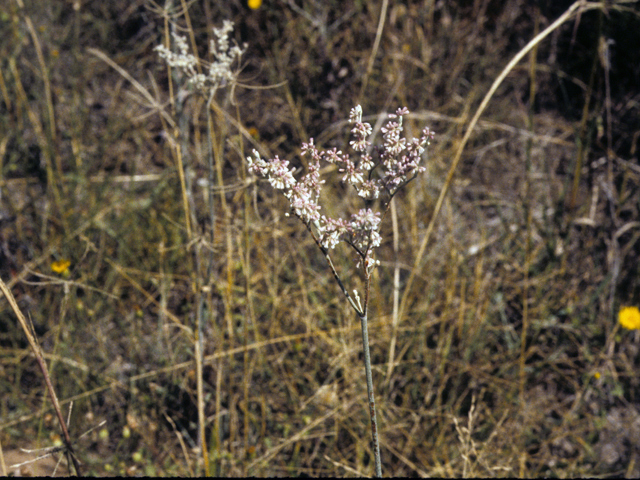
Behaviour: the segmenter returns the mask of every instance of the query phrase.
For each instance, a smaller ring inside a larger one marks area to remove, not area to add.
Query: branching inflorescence
[[[319,152],[312,140],[302,145],[302,154],[310,157],[308,173],[297,181],[288,162],[277,157],[268,161],[261,158],[258,152],[254,150],[254,156],[247,158],[250,172],[266,177],[273,187],[282,191],[289,201],[293,212],[307,227],[324,250],[333,249],[340,241],[344,241],[353,247],[364,264],[368,276],[378,263],[373,257],[373,250],[381,244],[380,230],[381,212],[366,208],[361,209],[349,219],[329,217],[321,213],[321,207],[318,203],[322,186],[326,182],[320,179],[320,160],[337,165],[343,175],[341,181],[352,186],[360,197],[366,200],[374,200],[385,194],[386,198],[382,203],[382,215],[386,211],[393,196],[417,174],[426,171],[420,163],[423,154],[434,135],[427,127],[422,132],[422,136],[409,141],[403,137],[403,117],[410,112],[404,107],[390,115],[390,121],[382,128],[383,144],[374,149],[375,157],[370,154],[372,145],[368,138],[372,132],[371,124],[362,121],[362,108],[358,105],[351,110],[349,122],[353,125],[352,132],[354,139],[349,143],[359,158],[354,160],[350,155],[336,149]]]

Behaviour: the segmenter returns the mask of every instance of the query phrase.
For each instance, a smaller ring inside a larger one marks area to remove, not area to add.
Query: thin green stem
[[[375,403],[373,388],[371,363],[370,354],[368,332],[368,323],[367,314],[360,315],[362,331],[363,345],[363,349],[365,364],[365,369],[367,385],[369,408],[371,423],[373,446],[375,465],[376,477],[380,478],[382,476],[381,465],[381,460]]]
[[[310,233],[315,242],[324,255],[337,282],[341,290],[356,312],[359,317],[366,314],[366,310],[361,309],[359,305],[355,302],[344,285],[337,272],[330,257],[328,249],[324,247],[316,236],[308,222],[303,222]]]

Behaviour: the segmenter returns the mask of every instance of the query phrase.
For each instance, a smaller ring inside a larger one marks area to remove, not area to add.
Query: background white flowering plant
[[[175,53],[163,45],[159,45],[154,48],[158,53],[171,67],[180,69],[189,79],[187,84],[192,85],[197,92],[213,94],[218,88],[229,84],[233,85],[238,73],[232,69],[234,62],[239,62],[247,46],[232,45],[229,40],[229,36],[234,28],[234,23],[225,19],[221,28],[213,28],[214,38],[210,41],[209,52],[213,60],[212,62],[204,62],[189,52],[186,37],[181,36],[174,32],[172,34],[176,49],[179,53]],[[198,71],[198,64],[203,65],[207,71],[206,75]]]

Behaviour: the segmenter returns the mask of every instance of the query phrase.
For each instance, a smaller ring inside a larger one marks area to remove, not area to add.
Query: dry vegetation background
[[[197,417],[194,329],[199,309],[205,321],[203,377],[209,473],[219,475],[371,475],[373,471],[359,322],[334,281],[319,250],[298,219],[285,217],[287,202],[266,184],[247,175],[244,158],[252,148],[299,163],[299,146],[311,136],[323,147],[346,148],[348,111],[358,102],[370,122],[404,104],[412,111],[406,130],[413,137],[426,124],[438,133],[426,160],[427,171],[395,198],[396,220],[386,217],[372,293],[370,333],[384,475],[419,476],[640,476],[640,336],[616,325],[619,306],[640,304],[639,254],[640,20],[637,1],[612,1],[572,19],[546,39],[508,75],[473,132],[423,255],[419,250],[456,149],[477,106],[505,65],[526,43],[570,6],[570,1],[478,0],[389,2],[375,63],[368,69],[382,5],[381,1],[272,0],[253,11],[240,1],[191,1],[186,17],[179,1],[170,12],[146,0],[3,1],[0,13],[0,273],[33,323],[64,409],[74,400],[70,428],[85,474],[203,474],[197,451]],[[212,243],[209,213],[205,103],[192,95],[173,118],[168,70],[153,48],[164,41],[168,20],[191,32],[204,59],[212,32],[225,18],[235,22],[234,40],[248,45],[237,87],[219,91],[213,106],[216,223]],[[4,298],[0,302],[0,440],[4,452],[54,445],[60,435],[40,375],[22,332]],[[349,289],[362,288],[350,251],[337,249],[333,258]],[[336,187],[330,207],[344,213],[356,203]],[[176,144],[183,146],[184,185],[181,181]],[[71,262],[66,274],[51,271],[64,260]],[[79,439],[82,433],[104,420],[107,424]]]

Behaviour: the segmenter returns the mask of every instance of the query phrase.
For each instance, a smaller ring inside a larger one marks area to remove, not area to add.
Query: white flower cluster
[[[359,161],[353,161],[349,155],[335,149],[319,152],[312,140],[302,145],[302,153],[311,157],[307,174],[297,181],[288,162],[277,157],[268,161],[261,158],[258,152],[254,150],[254,157],[247,158],[250,171],[268,179],[272,187],[282,191],[289,201],[293,212],[308,226],[315,225],[320,245],[326,249],[332,249],[342,240],[351,245],[364,261],[368,271],[378,263],[373,258],[373,250],[381,244],[380,228],[381,214],[368,208],[359,210],[348,220],[321,215],[318,201],[324,180],[320,180],[320,160],[338,165],[340,173],[345,173],[341,181],[352,185],[360,196],[366,199],[377,199],[383,191],[390,198],[382,204],[385,212],[393,195],[417,174],[426,171],[420,164],[421,157],[434,135],[428,128],[424,129],[420,138],[408,141],[403,136],[402,118],[410,112],[405,108],[398,109],[395,114],[390,115],[390,120],[382,130],[384,143],[377,148],[378,156],[376,160],[367,152],[371,144],[367,139],[372,133],[371,125],[362,121],[362,108],[358,105],[351,110],[350,123],[354,125],[351,131],[355,138],[350,144],[355,152],[359,154]],[[380,173],[374,175],[376,167]]]
[[[162,45],[158,45],[155,49],[170,67],[181,69],[189,79],[188,83],[198,91],[207,94],[215,93],[218,88],[228,83],[234,83],[238,72],[231,69],[235,61],[239,62],[246,49],[229,43],[229,34],[233,31],[234,25],[232,21],[225,20],[222,27],[213,29],[215,39],[211,40],[209,50],[213,59],[211,63],[200,61],[193,55],[189,53],[189,49],[185,37],[176,34],[172,34],[178,54],[173,52]],[[206,75],[197,72],[197,66],[199,62],[208,70]]]

